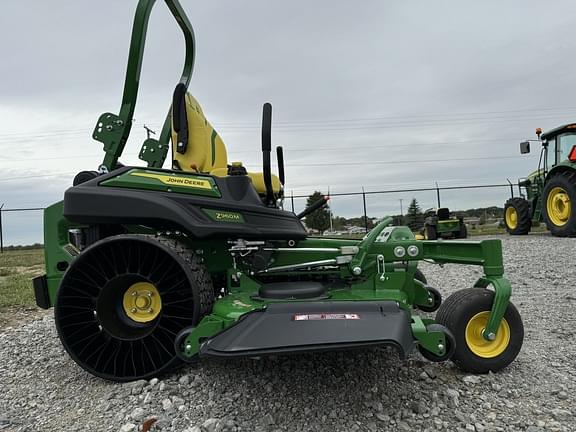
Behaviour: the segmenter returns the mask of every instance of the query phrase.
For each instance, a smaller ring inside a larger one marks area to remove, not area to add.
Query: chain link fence
[[[446,186],[442,187],[437,185],[433,187],[386,190],[366,190],[360,187],[358,192],[332,193],[327,190],[320,192],[330,196],[330,210],[333,217],[341,216],[350,217],[362,217],[365,222],[364,230],[368,229],[368,220],[372,218],[381,218],[386,215],[405,215],[410,201],[415,198],[419,203],[422,210],[434,207],[448,207],[455,210],[464,210],[460,204],[465,195],[466,202],[478,203],[467,208],[476,208],[492,206],[501,207],[509,196],[514,196],[514,186],[511,182],[507,184],[495,184],[456,186]],[[42,219],[43,207],[18,208],[11,208],[1,204],[0,209],[0,252],[7,245],[26,245],[43,242],[42,228],[43,224]],[[309,195],[287,193],[284,203],[284,209],[298,213],[304,210]]]

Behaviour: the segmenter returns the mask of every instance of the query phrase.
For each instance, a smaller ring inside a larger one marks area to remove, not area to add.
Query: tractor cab
[[[538,168],[547,171],[549,167],[553,167],[565,161],[576,162],[576,123],[571,123],[553,129],[543,133],[541,128],[536,128],[536,134],[538,138],[536,141],[542,143],[542,161],[545,165]],[[533,140],[527,140],[520,143],[520,150],[522,154],[530,153],[530,142]],[[550,160],[547,159],[550,151],[552,154]]]

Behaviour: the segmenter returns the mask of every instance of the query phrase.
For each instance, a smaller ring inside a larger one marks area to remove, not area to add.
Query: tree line
[[[414,231],[418,231],[423,227],[425,219],[428,215],[427,210],[422,210],[417,200],[413,198],[408,207],[405,215],[392,215],[394,225],[405,225],[409,227]],[[495,206],[455,211],[451,213],[456,217],[471,218],[478,218],[481,225],[488,219],[499,219],[503,218],[504,212],[503,208]],[[332,229],[335,231],[343,231],[350,227],[359,227],[371,229],[377,222],[378,218],[365,217],[363,216],[348,218],[332,215]],[[330,219],[331,215],[328,207],[323,207],[305,217],[305,224],[309,229],[313,229],[321,233],[331,228]],[[320,191],[316,191],[307,198],[306,207],[310,206],[324,197]]]

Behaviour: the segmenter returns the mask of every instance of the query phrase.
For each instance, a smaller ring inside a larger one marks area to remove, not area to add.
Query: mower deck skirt
[[[385,301],[377,302],[355,301],[357,302],[341,301],[339,302],[313,302],[271,303],[265,309],[247,314],[234,325],[206,341],[200,347],[200,356],[240,357],[311,351],[344,350],[353,348],[381,346],[395,346],[403,359],[414,348],[414,340],[411,330],[411,319],[407,312],[399,308],[395,302]]]

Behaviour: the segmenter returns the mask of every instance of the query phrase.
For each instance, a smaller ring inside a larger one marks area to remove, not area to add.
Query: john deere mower
[[[505,225],[508,232],[513,235],[521,235],[529,233],[533,224],[537,224],[543,221],[552,235],[560,237],[576,236],[576,124],[568,124],[543,133],[540,128],[536,128],[537,140],[542,146],[537,170],[518,182],[520,196],[508,199],[505,204]],[[520,149],[522,154],[530,153],[530,140],[520,143]],[[549,161],[549,148],[552,152],[552,157]]]
[[[430,210],[425,213],[426,217],[422,234],[426,240],[436,240],[437,238],[452,239],[461,239],[467,237],[467,228],[462,217],[457,217],[451,214],[450,210],[447,208],[439,208],[437,211]]]
[[[37,304],[43,308],[53,307],[57,332],[69,356],[88,372],[108,380],[125,381],[154,377],[181,363],[212,357],[257,357],[273,354],[394,346],[402,358],[417,349],[429,361],[451,360],[463,370],[480,373],[502,369],[515,359],[523,342],[523,325],[517,310],[509,300],[512,287],[504,275],[501,246],[498,240],[449,243],[417,240],[407,227],[393,226],[387,217],[361,240],[308,237],[300,219],[326,203],[321,199],[298,215],[282,209],[284,177],[282,148],[277,148],[279,175],[271,174],[271,105],[264,104],[262,128],[263,172],[248,172],[240,162],[231,162],[222,139],[207,120],[197,100],[187,90],[193,68],[195,49],[192,27],[178,0],[164,0],[183,32],[186,44],[184,69],[158,139],[145,139],[139,156],[147,167],[122,166],[118,161],[130,133],[138,89],[147,24],[154,0],[139,0],[136,12],[120,114],[104,113],[97,122],[92,138],[104,144],[105,156],[97,171],[80,171],[62,200],[47,208],[44,215],[46,274],[33,280]],[[483,267],[483,274],[473,286],[454,293],[443,302],[439,291],[429,286],[417,266],[422,259],[439,264],[465,264]],[[171,169],[161,168],[170,150]],[[435,320],[416,313],[437,311]]]

